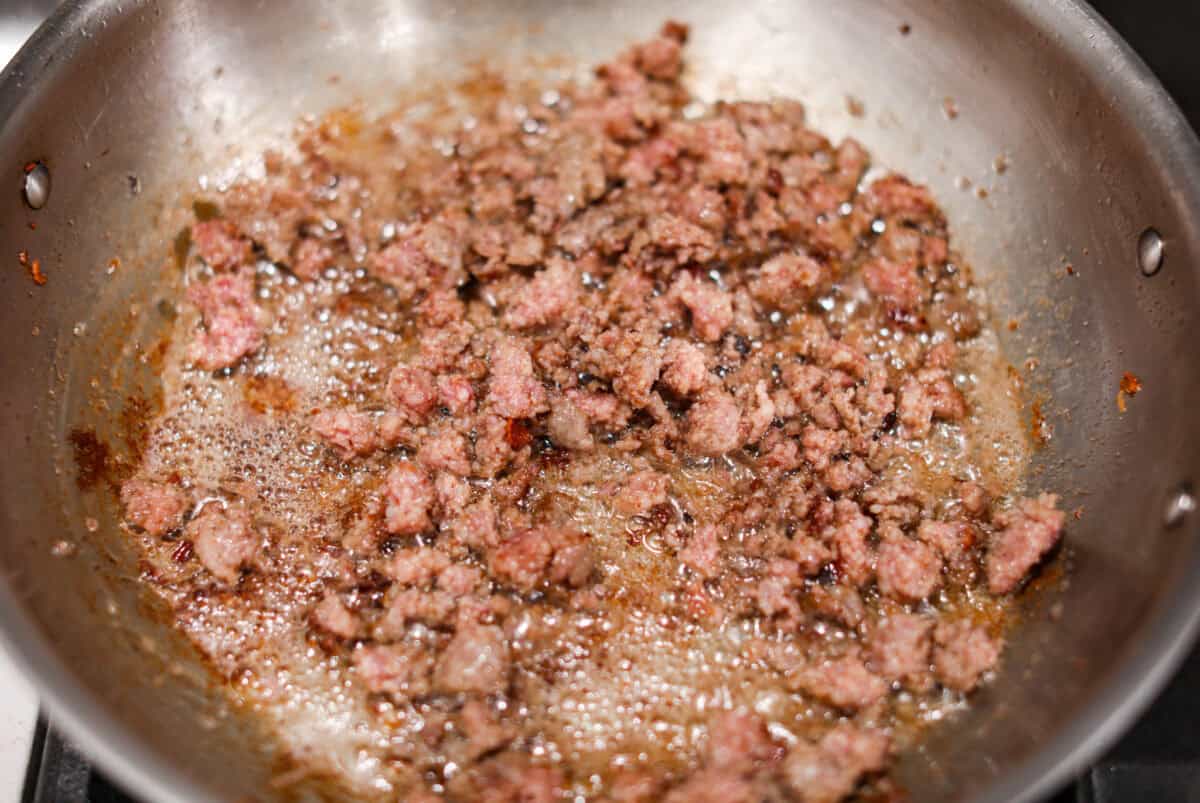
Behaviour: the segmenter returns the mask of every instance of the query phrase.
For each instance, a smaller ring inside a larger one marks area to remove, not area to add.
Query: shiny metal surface
[[[1165,256],[1165,246],[1161,236],[1153,227],[1143,230],[1138,243],[1138,262],[1143,275],[1152,276],[1161,269]]]
[[[27,166],[22,189],[26,204],[33,210],[38,210],[44,207],[48,200],[51,186],[51,178],[48,168],[42,163],[31,163]]]
[[[1189,484],[1181,488],[1168,500],[1164,516],[1164,524],[1168,527],[1176,527],[1184,523],[1188,517],[1195,513],[1197,506],[1196,500]]]
[[[46,24],[0,78],[0,180],[13,190],[0,196],[1,319],[0,439],[9,458],[0,463],[0,631],[63,725],[117,780],[148,801],[270,800],[271,742],[246,714],[230,711],[188,649],[138,593],[132,556],[120,540],[111,488],[77,489],[68,432],[89,423],[123,455],[115,426],[132,386],[154,389],[154,366],[133,347],[153,328],[157,286],[169,267],[178,211],[202,174],[217,182],[224,167],[284,137],[297,117],[358,98],[390,106],[406,86],[451,77],[475,60],[524,65],[532,54],[594,62],[673,15],[693,25],[690,84],[704,97],[787,94],[806,100],[815,123],[833,135],[853,133],[883,162],[930,184],[949,213],[959,243],[988,282],[998,321],[1020,320],[1006,345],[1011,361],[1030,370],[1030,397],[1041,400],[1053,430],[1030,486],[1062,489],[1081,515],[1069,528],[1068,580],[1026,600],[1026,622],[1011,644],[1001,676],[970,709],[904,756],[899,773],[914,800],[1028,801],[1050,790],[1112,741],[1149,700],[1182,655],[1200,620],[1200,532],[1194,515],[1164,526],[1177,489],[1200,478],[1197,421],[1189,412],[1200,390],[1200,366],[1189,356],[1200,307],[1200,144],[1144,66],[1096,15],[1075,0],[829,0],[609,3],[296,0],[285,4],[236,0],[95,0],[67,5]],[[26,209],[20,193],[23,164],[42,159],[54,174],[54,192],[42,210]],[[1161,234],[1167,256],[1156,276],[1138,270],[1138,236],[1151,225]],[[1145,387],[1121,414],[1114,401],[1123,371],[1137,373]],[[49,281],[37,287],[16,263],[21,249],[40,260]],[[867,109],[861,118],[848,113],[850,95]],[[94,536],[84,526],[89,515],[102,523]]]
[[[7,64],[41,23],[60,5],[60,0],[7,0],[0,4],[0,62]]]

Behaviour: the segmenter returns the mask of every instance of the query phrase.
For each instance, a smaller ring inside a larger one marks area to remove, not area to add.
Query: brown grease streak
[[[73,450],[73,456],[77,470],[76,484],[82,490],[92,490],[101,480],[112,481],[110,474],[112,459],[108,445],[102,441],[92,429],[75,428],[67,435]]]

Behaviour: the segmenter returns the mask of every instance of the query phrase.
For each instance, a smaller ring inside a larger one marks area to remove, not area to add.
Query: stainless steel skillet
[[[153,364],[128,366],[120,347],[152,320],[153,288],[169,251],[174,211],[197,181],[285,136],[298,115],[361,98],[388,106],[406,86],[449,77],[478,58],[522,64],[541,54],[594,62],[673,16],[693,24],[691,85],[706,96],[785,94],[805,99],[819,128],[860,137],[880,161],[930,183],[948,211],[958,239],[989,285],[1001,321],[1020,311],[1022,324],[1005,345],[1014,364],[1035,356],[1031,393],[1044,399],[1054,434],[1039,457],[1037,483],[1066,489],[1083,516],[1072,524],[1065,587],[1028,600],[1025,624],[1006,655],[1004,673],[967,713],[906,756],[899,771],[914,800],[1002,801],[1037,797],[1093,757],[1137,714],[1175,665],[1200,620],[1200,532],[1187,500],[1200,471],[1194,403],[1200,379],[1191,351],[1200,299],[1200,149],[1194,135],[1144,66],[1095,14],[1074,0],[890,0],[613,3],[270,0],[92,0],[68,4],[47,23],[0,79],[0,177],[10,188],[0,199],[0,303],[4,341],[0,349],[0,438],[8,458],[0,463],[0,632],[38,686],[57,720],[124,785],[152,801],[270,800],[271,745],[251,719],[229,713],[188,650],[139,596],[130,555],[115,534],[112,498],[102,483],[80,489],[69,433],[83,422],[95,426],[118,459],[124,447],[116,423],[134,395],[153,390]],[[52,187],[44,209],[29,210],[20,194],[24,165],[34,159],[48,165]],[[1120,413],[1114,400],[1122,372],[1136,372],[1146,388]],[[39,260],[48,283],[36,286],[16,259],[20,250]],[[1153,234],[1161,236],[1166,258],[1153,276]],[[863,102],[863,119],[847,112],[847,95]],[[71,557],[55,556],[58,541],[79,545]],[[103,524],[93,537],[83,525],[89,515]]]

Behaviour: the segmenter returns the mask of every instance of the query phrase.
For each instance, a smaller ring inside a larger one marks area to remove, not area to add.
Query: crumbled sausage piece
[[[511,659],[508,646],[503,633],[498,627],[489,625],[470,625],[460,627],[437,663],[433,679],[434,686],[442,692],[451,693],[475,692],[485,694],[502,693],[507,685]]]
[[[916,533],[917,539],[933,548],[944,558],[952,563],[957,562],[974,543],[976,538],[976,532],[974,527],[964,521],[940,521],[926,518],[919,523]]]
[[[774,257],[762,265],[758,275],[749,285],[751,293],[758,302],[769,308],[775,308],[787,312],[794,312],[804,308],[807,304],[823,287],[829,272],[812,258],[803,254],[784,253]]]
[[[533,590],[544,578],[545,571],[553,557],[554,551],[554,537],[545,531],[529,529],[517,533],[504,540],[492,554],[489,571],[498,579],[524,590]]]
[[[995,517],[996,525],[1001,528],[994,538],[987,555],[986,570],[989,591],[996,595],[1011,592],[1038,562],[1058,541],[1065,523],[1065,514],[1057,508],[1058,496],[1043,493],[1036,498],[1020,500],[1013,509],[999,514]]]
[[[290,265],[292,272],[300,278],[309,280],[317,278],[331,263],[335,256],[332,248],[320,239],[306,237],[298,240],[292,249]]]
[[[930,547],[905,535],[894,525],[885,525],[881,530],[877,561],[877,582],[882,594],[906,601],[918,601],[926,598],[941,585],[942,561]]]
[[[315,433],[346,457],[365,455],[373,451],[377,444],[374,418],[369,414],[350,408],[338,408],[320,412],[312,419],[312,428]]]
[[[441,471],[435,476],[434,483],[437,505],[437,509],[441,512],[443,520],[452,518],[462,513],[471,500],[472,494],[472,486],[464,477],[447,471]]]
[[[451,565],[450,560],[444,553],[428,547],[418,547],[398,550],[394,555],[388,568],[388,573],[399,585],[422,586],[429,586],[440,573]]]
[[[705,229],[688,221],[668,213],[650,219],[648,227],[648,240],[660,251],[673,254],[680,265],[690,262],[703,262],[712,257],[715,241],[711,233]],[[694,302],[683,300],[690,307]]]
[[[386,475],[385,484],[386,497],[385,522],[389,532],[399,535],[412,535],[431,528],[430,510],[435,500],[434,487],[425,473],[412,463],[402,462],[392,467]]]
[[[843,494],[861,489],[873,478],[873,474],[862,458],[853,455],[849,459],[833,461],[822,474],[822,478],[831,491]]]
[[[710,380],[704,353],[694,344],[681,340],[674,340],[668,344],[663,360],[663,369],[661,380],[671,391],[682,397],[688,397],[704,389]]]
[[[485,477],[495,477],[513,460],[517,453],[524,446],[516,446],[510,438],[511,425],[509,419],[495,415],[482,415],[477,418],[474,447],[475,461],[472,473]]]
[[[745,710],[734,710],[717,714],[709,724],[709,737],[705,751],[705,762],[707,767],[726,770],[741,769],[751,769],[757,765],[768,762],[777,757],[780,751],[769,735],[766,725],[760,717]]]
[[[845,430],[828,430],[810,424],[804,428],[801,438],[805,459],[816,471],[822,471],[828,468],[832,459],[848,448],[847,434]]]
[[[471,457],[468,442],[461,433],[450,427],[444,427],[423,441],[417,456],[418,461],[429,471],[446,471],[459,476],[468,476],[471,471]]]
[[[320,630],[343,639],[353,639],[358,632],[359,623],[356,617],[346,607],[337,594],[330,593],[324,599],[314,607],[311,616],[311,620],[314,626]]]
[[[687,440],[690,447],[696,452],[706,455],[719,456],[735,449],[741,444],[740,430],[741,412],[734,398],[724,391],[710,390],[703,394],[692,406],[687,417]]]
[[[494,506],[489,496],[466,507],[462,513],[451,523],[450,530],[456,538],[466,545],[481,552],[498,545],[500,538]]]
[[[872,528],[871,519],[863,514],[856,504],[849,500],[841,499],[834,506],[835,518],[831,538],[836,553],[838,569],[852,585],[861,586],[870,580],[874,572],[875,564],[875,554],[866,540]]]
[[[940,369],[923,369],[914,376],[905,377],[899,392],[898,410],[900,421],[909,437],[923,438],[928,436],[934,419],[948,421],[958,421],[965,417],[967,410],[964,396],[953,384],[947,371]]]
[[[744,413],[742,417],[740,434],[739,439],[746,443],[753,444],[760,440],[775,419],[776,411],[776,406],[770,395],[766,381],[761,380],[754,384],[753,392],[744,403]]]
[[[532,359],[520,342],[507,337],[496,344],[490,356],[491,362],[490,368],[491,376],[488,400],[497,413],[506,418],[528,418],[548,410],[546,389],[535,377]]]
[[[917,273],[917,267],[912,261],[897,261],[881,258],[867,264],[862,271],[865,285],[875,295],[903,310],[910,310],[920,305],[926,289]]]
[[[453,799],[478,801],[482,803],[554,803],[562,798],[565,782],[560,770],[531,764],[527,758],[509,750],[489,760],[480,767],[471,787],[456,788],[452,781],[451,790]],[[459,776],[464,781],[473,780],[465,776]]]
[[[800,617],[801,612],[796,597],[796,591],[799,584],[800,575],[794,563],[783,559],[776,559],[769,564],[767,576],[760,578],[754,589],[753,596],[758,609],[767,617],[780,617],[782,621],[789,625]]]
[[[550,405],[551,409],[547,421],[547,431],[555,444],[564,448],[582,451],[588,451],[594,448],[594,439],[590,431],[589,419],[570,398],[562,395],[551,400]]]
[[[195,223],[191,230],[191,240],[201,258],[215,271],[230,271],[250,262],[252,257],[252,243],[242,236],[236,225],[225,219],[219,218]]]
[[[886,734],[878,730],[868,729],[846,722],[836,726],[815,744],[802,743],[791,750],[783,762],[782,775],[788,788],[807,803],[836,803],[852,793],[863,775],[881,770],[885,764],[890,743]]]
[[[613,383],[613,389],[619,397],[636,407],[646,407],[650,402],[650,391],[660,372],[662,360],[657,349],[639,348],[623,362]]]
[[[438,376],[436,381],[439,399],[439,403],[447,409],[452,415],[463,416],[471,412],[474,408],[475,401],[474,390],[470,380],[463,376],[450,374],[444,374]]]
[[[578,587],[587,581],[593,567],[591,551],[585,536],[574,530],[551,527],[524,529],[508,537],[491,553],[490,572],[499,580],[526,592],[534,590],[546,581]]]
[[[902,612],[891,614],[877,623],[870,637],[870,660],[872,668],[885,679],[921,684],[923,675],[929,671],[934,621],[927,617]]]
[[[466,306],[455,290],[444,288],[429,291],[416,309],[425,322],[436,327],[446,327],[459,322],[466,316]]]
[[[566,395],[575,406],[594,424],[612,427],[623,427],[628,420],[629,408],[625,405],[613,394],[598,392],[581,392],[577,390],[570,390]]]
[[[741,773],[714,769],[694,772],[686,782],[672,789],[664,799],[664,803],[760,803],[765,800],[771,800],[772,787],[768,781],[752,776],[748,777]]]
[[[690,537],[685,548],[679,554],[679,561],[702,576],[713,576],[718,572],[720,553],[720,530],[714,525],[706,524],[698,527]]]
[[[377,425],[377,433],[378,441],[383,447],[392,448],[402,444],[410,445],[416,441],[416,432],[407,415],[395,410],[390,410],[378,418]]]
[[[182,490],[172,484],[136,479],[131,479],[123,484],[121,490],[121,501],[125,508],[125,516],[127,521],[154,537],[160,537],[178,528],[188,507],[188,498]]]
[[[259,552],[260,538],[251,525],[250,516],[244,508],[233,506],[223,509],[218,505],[210,504],[187,525],[186,532],[202,565],[219,580],[232,585],[239,580],[242,568],[249,566]]]
[[[700,339],[710,342],[718,341],[733,322],[732,296],[714,283],[701,280],[686,272],[679,274],[671,288],[671,295],[679,300],[690,313],[693,330]]]
[[[720,118],[703,121],[695,126],[693,139],[687,147],[702,158],[699,174],[702,181],[712,184],[743,184],[749,176],[749,167],[744,140],[732,121]]]
[[[432,221],[414,227],[368,258],[367,267],[374,275],[394,288],[400,301],[410,301],[420,291],[437,286],[452,286],[461,271],[461,263],[465,245],[451,227],[440,221]]]
[[[830,548],[816,539],[805,535],[797,535],[790,540],[787,553],[789,558],[795,562],[800,573],[806,576],[814,576],[826,565],[832,561],[834,556]]]
[[[483,583],[483,573],[477,568],[459,563],[447,565],[437,576],[437,588],[446,592],[455,597],[462,597],[470,593]]]
[[[643,515],[655,506],[663,504],[667,501],[669,488],[669,476],[653,470],[644,470],[632,474],[624,483],[613,502],[615,510],[625,515]]]
[[[937,678],[945,686],[956,691],[968,692],[978,684],[982,675],[993,668],[998,660],[1002,646],[1002,640],[989,636],[984,629],[965,620],[938,625],[934,632],[934,645],[933,662]]]
[[[505,314],[504,319],[507,324],[519,330],[556,322],[570,310],[582,286],[572,263],[559,259],[552,259],[548,267],[534,276]]]
[[[620,176],[633,185],[645,185],[652,184],[659,172],[673,164],[679,157],[679,145],[667,137],[655,137],[629,149],[625,161],[620,170]]]
[[[370,692],[385,693],[407,698],[425,695],[429,692],[433,661],[428,652],[416,646],[396,644],[392,645],[361,645],[353,654],[353,663],[358,676]]]
[[[663,33],[656,37],[634,47],[635,60],[639,70],[650,77],[665,80],[677,79],[682,69],[681,49],[682,41],[680,37]]]
[[[802,465],[801,450],[796,441],[783,435],[776,430],[766,434],[760,447],[758,466],[765,476],[772,477],[782,473],[793,471]],[[777,410],[779,405],[776,401]]]
[[[468,745],[468,756],[473,759],[489,754],[509,743],[516,735],[514,730],[500,722],[486,703],[477,698],[470,698],[459,713],[459,726],[466,738]]]
[[[647,771],[627,770],[619,773],[611,783],[606,797],[602,799],[605,803],[652,803],[662,799],[662,780],[652,773]]]
[[[421,623],[429,627],[443,627],[449,625],[456,610],[456,599],[450,594],[440,591],[430,591],[417,588],[404,588],[395,592],[388,605],[385,614],[377,623],[374,630],[375,637],[385,639],[403,639],[411,623]]]
[[[723,231],[727,224],[725,200],[721,193],[700,184],[690,186],[680,200],[680,212],[687,220],[715,233]]]
[[[872,182],[867,192],[869,203],[880,217],[897,219],[907,223],[940,223],[941,214],[927,187],[913,184],[902,176],[891,174]]]
[[[962,507],[965,513],[976,518],[982,517],[988,512],[990,500],[986,490],[980,484],[973,482],[965,482],[960,485],[959,494]]]
[[[809,592],[809,598],[818,612],[829,619],[850,628],[857,628],[864,618],[866,609],[862,597],[855,588],[839,585],[816,585]]]
[[[257,351],[263,343],[263,312],[254,299],[254,280],[252,271],[242,270],[236,273],[218,275],[210,280],[192,285],[188,291],[188,299],[201,311],[203,326],[197,333],[189,351],[189,356],[194,363],[204,370],[216,370],[233,366],[244,357]]]
[[[870,706],[881,698],[887,691],[886,681],[871,672],[860,658],[848,655],[841,658],[828,660],[803,668],[787,679],[791,685],[837,708],[848,711],[857,711]]]
[[[392,371],[388,378],[387,389],[390,398],[397,406],[398,411],[412,423],[422,423],[437,405],[438,394],[433,375],[425,369],[399,364]]]

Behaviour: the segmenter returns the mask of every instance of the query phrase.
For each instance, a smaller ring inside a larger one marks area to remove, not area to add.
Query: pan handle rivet
[[[1149,227],[1143,231],[1139,238],[1137,247],[1138,255],[1138,261],[1141,272],[1146,276],[1152,276],[1160,270],[1164,259],[1164,243],[1162,237],[1156,229]]]
[[[1169,528],[1177,526],[1196,510],[1197,502],[1189,486],[1185,485],[1176,490],[1168,501],[1164,513],[1164,524]]]
[[[23,193],[26,204],[34,210],[42,209],[48,201],[51,187],[51,177],[48,169],[42,162],[36,162],[26,167],[24,175]]]

